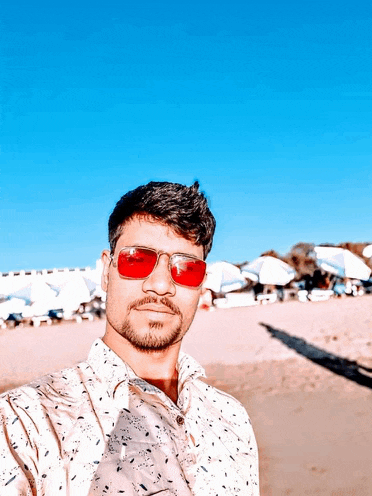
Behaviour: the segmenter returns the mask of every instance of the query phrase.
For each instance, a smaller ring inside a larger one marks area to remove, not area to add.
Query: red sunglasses
[[[114,267],[117,267],[118,272],[122,277],[130,279],[145,279],[149,277],[157,265],[160,256],[166,253],[145,247],[137,246],[125,247],[121,249],[117,257],[117,264],[113,263]],[[169,262],[168,266],[172,280],[175,284],[189,288],[199,288],[202,284],[205,277],[207,264],[204,260],[188,255],[175,253],[169,256]]]

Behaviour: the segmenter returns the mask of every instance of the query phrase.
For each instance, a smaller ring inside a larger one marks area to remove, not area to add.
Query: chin
[[[177,342],[181,340],[184,334],[183,330],[180,325],[169,328],[163,322],[155,321],[148,322],[139,329],[134,326],[128,319],[120,328],[116,328],[116,331],[132,345],[136,349],[143,352],[148,352],[161,351],[165,350]]]

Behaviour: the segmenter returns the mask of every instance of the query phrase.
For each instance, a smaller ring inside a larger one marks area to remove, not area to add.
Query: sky
[[[107,243],[107,219],[117,200],[129,190],[154,179],[191,184],[196,178],[207,196],[218,224],[214,242],[208,261],[226,260],[234,263],[252,260],[271,248],[284,256],[296,242],[335,243],[346,241],[372,242],[371,217],[372,149],[372,11],[368,1],[236,1],[148,1],[60,2],[6,2],[0,12],[0,114],[1,136],[0,167],[0,272],[34,269],[93,266]]]

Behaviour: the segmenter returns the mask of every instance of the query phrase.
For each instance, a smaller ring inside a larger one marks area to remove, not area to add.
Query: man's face
[[[109,332],[116,331],[137,349],[144,351],[164,350],[182,339],[192,322],[196,311],[201,290],[178,286],[172,281],[168,267],[169,255],[180,253],[203,258],[203,247],[198,246],[175,233],[172,229],[155,221],[151,222],[138,217],[134,217],[124,225],[122,234],[118,240],[113,257],[115,261],[121,248],[128,246],[141,246],[150,248],[167,253],[160,256],[156,267],[148,278],[139,280],[126,279],[121,276],[111,262],[107,250],[103,253],[102,258],[104,265],[102,281],[102,288],[107,292],[106,309],[107,324]]]

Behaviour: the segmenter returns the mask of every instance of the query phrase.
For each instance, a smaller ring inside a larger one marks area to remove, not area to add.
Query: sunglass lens
[[[205,275],[206,269],[206,265],[204,261],[191,259],[185,257],[181,257],[173,261],[171,268],[171,275],[175,283],[184,286],[196,288],[202,284]]]
[[[136,279],[141,279],[149,276],[154,268],[157,260],[157,253],[151,250],[133,247],[129,247],[120,251],[118,258],[118,271],[121,276]]]

